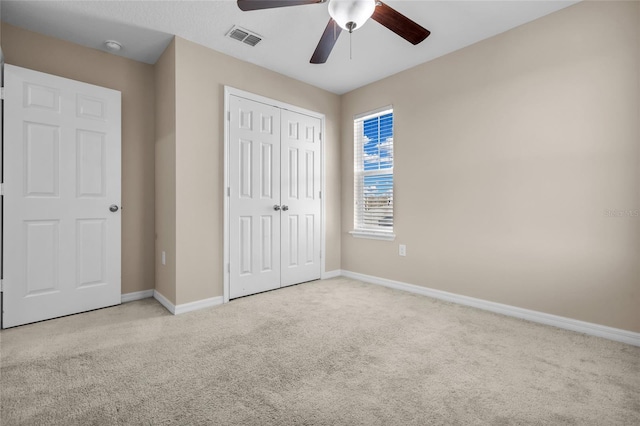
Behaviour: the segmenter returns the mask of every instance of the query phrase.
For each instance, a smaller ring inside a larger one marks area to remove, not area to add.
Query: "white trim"
[[[2,185],[2,196],[0,196],[0,270],[1,272],[4,262],[4,247],[3,230],[1,224],[3,223],[4,207],[4,185],[3,181],[4,157],[3,149],[4,151],[4,130],[4,116],[5,112],[3,108],[4,102],[4,54],[0,45],[0,87],[2,87],[3,93],[2,100],[0,100],[0,182]],[[6,303],[3,296],[0,300],[0,328],[4,328],[4,303]],[[4,284],[0,275],[0,293],[4,293]]]
[[[385,233],[372,231],[358,230],[353,230],[348,232],[355,238],[375,239],[378,240],[384,240],[391,241],[395,240],[396,235],[393,233]]]
[[[223,304],[223,299],[222,295],[217,297],[213,297],[175,306],[175,310],[174,314],[178,315],[206,308],[217,306]]]
[[[326,228],[326,173],[326,148],[325,150],[326,142],[326,121],[325,116],[323,113],[320,118],[321,122],[320,149],[320,171],[321,173],[320,186],[321,216],[321,260],[320,258],[321,266],[321,277],[326,271]]]
[[[329,279],[339,277],[343,275],[343,271],[341,270],[332,270],[334,271],[323,272],[321,276],[321,279]]]
[[[142,291],[127,293],[121,295],[121,303],[125,303],[133,301],[145,299],[154,297],[154,290],[146,290]]]
[[[225,86],[224,89],[224,150],[224,163],[223,178],[224,182],[223,209],[223,296],[223,303],[228,303],[230,292],[229,284],[230,278],[230,258],[229,247],[230,243],[229,212],[230,205],[229,201],[230,197],[229,158],[229,148],[230,96],[232,92],[231,87]]]
[[[225,111],[228,111],[227,105],[228,106],[227,99],[229,95],[233,95],[257,102],[283,109],[307,115],[324,121],[325,115],[320,113],[270,98],[259,95],[239,89],[229,86],[225,86]],[[324,132],[323,134],[323,140],[324,138]]]
[[[498,303],[470,297],[410,284],[343,270],[342,275],[346,277],[391,288],[405,291],[480,309],[543,324],[554,326],[559,328],[620,342],[640,347],[640,333],[615,328],[568,318]]]
[[[230,185],[229,170],[229,132],[230,112],[229,108],[231,95],[240,97],[290,111],[310,116],[321,120],[321,136],[320,140],[321,156],[321,213],[321,277],[326,269],[326,175],[326,151],[325,147],[327,139],[326,132],[326,116],[323,114],[242,90],[229,86],[224,86],[224,177],[223,230],[223,290],[222,303],[228,303],[230,292],[230,279],[229,268],[230,258],[229,247],[230,243],[229,214],[229,198],[228,189]]]
[[[210,307],[218,306],[223,304],[223,297],[221,296],[200,300],[193,302],[177,305],[172,303],[164,296],[156,290],[154,290],[153,297],[169,311],[174,315],[178,315]]]
[[[364,120],[364,119],[379,115],[384,115],[381,113],[386,112],[392,112],[393,110],[393,105],[389,105],[381,107],[380,107],[370,111],[362,113],[356,114],[353,116],[353,120]]]
[[[156,290],[154,290],[154,292],[153,297],[161,304],[171,313],[175,315],[176,310],[176,306],[171,303],[168,299]]]

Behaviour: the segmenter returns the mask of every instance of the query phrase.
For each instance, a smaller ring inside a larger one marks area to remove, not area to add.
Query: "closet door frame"
[[[326,218],[325,205],[325,138],[326,132],[325,115],[320,113],[245,91],[229,86],[224,86],[224,226],[223,295],[224,303],[228,303],[230,294],[230,191],[230,131],[229,127],[230,121],[230,96],[235,96],[258,102],[320,119],[321,123],[320,165],[321,175],[320,183],[321,191],[321,254],[321,277],[326,273],[326,241],[325,224]]]

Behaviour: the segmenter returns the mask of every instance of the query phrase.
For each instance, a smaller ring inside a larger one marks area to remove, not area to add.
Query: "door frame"
[[[235,96],[320,119],[321,123],[320,154],[320,171],[321,175],[320,184],[322,194],[321,199],[321,277],[326,273],[326,243],[325,224],[326,218],[325,209],[326,203],[325,180],[325,140],[326,130],[325,115],[320,113],[266,97],[225,85],[224,90],[224,206],[224,217],[223,226],[224,230],[223,263],[223,303],[229,303],[230,287],[230,169],[229,155],[230,151],[230,96]]]
[[[4,160],[3,156],[4,148],[4,70],[5,61],[3,52],[0,45],[0,85],[2,96],[0,96],[0,329],[4,329],[4,316],[2,312],[4,305],[4,294],[3,277],[4,255],[3,237],[4,217],[3,219],[4,205],[3,185],[4,181]]]

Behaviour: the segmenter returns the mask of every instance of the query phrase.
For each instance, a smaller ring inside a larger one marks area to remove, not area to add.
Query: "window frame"
[[[353,142],[354,156],[353,165],[354,179],[353,183],[354,197],[353,230],[349,232],[353,237],[360,238],[374,239],[391,241],[395,239],[395,210],[393,201],[395,192],[394,183],[395,177],[394,173],[395,161],[393,151],[395,148],[395,113],[392,105],[388,105],[383,107],[353,116],[354,135]],[[358,212],[359,207],[359,203],[364,203],[364,188],[360,189],[359,185],[365,186],[361,181],[365,176],[373,176],[378,175],[382,175],[391,174],[391,204],[392,224],[388,230],[383,228],[368,228],[357,222],[361,217]],[[364,132],[363,126],[366,120],[389,114],[390,112],[393,116],[392,133],[392,146],[391,167],[374,171],[370,170],[365,170],[364,157],[360,151],[364,149],[364,134],[358,134]]]

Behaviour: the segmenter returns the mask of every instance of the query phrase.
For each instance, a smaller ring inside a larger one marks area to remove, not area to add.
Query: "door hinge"
[[[231,111],[227,111],[227,120],[230,121],[231,121]]]
[[[3,100],[5,99],[5,89],[6,88],[2,87],[0,89],[0,99]]]
[[[4,196],[4,183],[0,183],[0,196]]]
[[[319,198],[322,199],[322,191],[319,191]]]
[[[229,198],[231,194],[230,187],[227,187],[227,195]]]
[[[227,269],[228,273],[232,272],[230,270],[230,263],[227,263]]]
[[[322,134],[323,133],[319,132],[319,140],[322,141]]]
[[[0,281],[0,292],[4,292],[4,282],[1,278]]]

